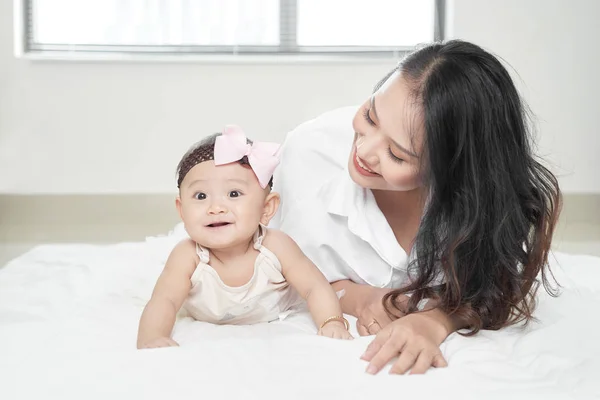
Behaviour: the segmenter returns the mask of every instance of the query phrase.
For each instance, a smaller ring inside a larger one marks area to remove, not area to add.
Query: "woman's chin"
[[[355,171],[350,168],[349,173],[352,180],[354,182],[358,185],[366,189],[383,189],[385,184],[383,181],[383,186],[380,182],[376,182],[382,180],[381,177],[368,177],[361,175]]]

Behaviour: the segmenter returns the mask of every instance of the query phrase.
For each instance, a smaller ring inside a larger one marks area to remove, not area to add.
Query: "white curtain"
[[[280,4],[291,7],[295,2],[275,0],[32,0],[33,12],[33,42],[45,44],[103,45],[195,45],[218,46],[252,45],[265,46],[280,44]],[[297,7],[290,9],[288,15],[296,16],[296,43],[300,46],[410,46],[418,43],[432,41],[434,33],[434,0],[296,0]]]
[[[34,17],[33,35],[36,42],[54,44],[132,45],[277,45],[279,41],[279,0],[35,0],[32,2]]]
[[[433,41],[434,35],[434,15],[435,3],[431,0],[298,0],[298,22],[297,41],[299,46],[325,46],[329,45],[340,46],[410,46],[420,43]]]

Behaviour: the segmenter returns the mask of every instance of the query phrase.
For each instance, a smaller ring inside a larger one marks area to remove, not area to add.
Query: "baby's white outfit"
[[[217,324],[252,324],[282,319],[288,314],[293,307],[301,304],[301,299],[296,292],[285,280],[279,260],[273,253],[262,245],[263,240],[267,230],[261,225],[254,236],[254,248],[260,252],[257,257],[254,266],[254,273],[250,280],[242,286],[232,287],[225,284],[214,269],[209,264],[209,251],[197,244],[196,250],[200,260],[191,278],[192,287],[189,294],[182,307],[192,317],[197,320]]]

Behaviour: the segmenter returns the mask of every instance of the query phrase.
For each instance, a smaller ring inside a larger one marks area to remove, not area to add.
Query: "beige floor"
[[[114,243],[128,241],[143,241],[145,237],[167,233],[179,220],[174,204],[175,194],[143,194],[99,195],[42,195],[38,196],[16,195],[0,195],[0,267],[13,258],[18,256],[32,247],[44,243]],[[555,250],[569,253],[586,254],[600,256],[600,194],[565,194],[563,207],[553,246]]]
[[[39,234],[19,235],[36,239],[31,241],[0,241],[0,266],[4,266],[8,261],[22,254],[37,245],[51,243],[113,243],[125,241],[142,241],[148,236],[164,234],[173,226],[169,223],[164,223],[160,226],[114,226],[88,225],[66,226],[62,225],[54,228],[46,227],[43,235]],[[567,229],[563,228],[557,232],[553,247],[555,251],[577,254],[588,254],[600,257],[600,225],[592,225],[580,224],[571,226]],[[14,226],[11,231],[22,231],[35,228],[19,226]]]
[[[174,223],[164,223],[160,225],[151,226],[141,225],[88,225],[84,224],[72,225],[62,225],[37,227],[29,224],[23,225],[4,226],[1,230],[12,234],[0,235],[0,267],[4,266],[7,262],[38,245],[47,244],[81,243],[102,244],[125,242],[137,242],[144,241],[146,237],[165,234],[174,227]],[[10,240],[15,237],[19,240]]]

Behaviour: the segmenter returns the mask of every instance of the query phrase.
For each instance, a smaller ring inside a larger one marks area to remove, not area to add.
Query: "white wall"
[[[45,62],[15,59],[13,53],[12,3],[0,0],[0,193],[165,193],[174,191],[174,168],[181,155],[192,142],[205,135],[219,130],[226,123],[239,123],[254,137],[264,140],[281,140],[286,132],[299,123],[329,109],[361,102],[378,79],[392,67],[394,63],[293,65],[259,64],[230,65],[188,63]],[[572,192],[600,192],[599,140],[593,123],[599,110],[597,96],[600,91],[600,77],[595,73],[600,60],[600,28],[594,19],[600,14],[600,3],[593,0],[455,0],[448,3],[450,33],[454,36],[475,41],[503,57],[519,72],[526,97],[540,120],[541,150],[556,164],[564,190]]]
[[[500,56],[514,69],[513,75],[522,93],[537,118],[540,154],[550,161],[554,171],[559,177],[564,192],[600,193],[600,124],[598,120],[600,113],[600,25],[597,20],[600,15],[600,0],[448,0],[450,22],[448,28],[451,36],[473,41]]]
[[[13,56],[12,1],[0,0],[0,193],[163,193],[176,191],[175,168],[180,158],[190,145],[204,136],[221,130],[226,123],[240,124],[255,139],[281,141],[286,133],[300,123],[330,109],[361,103],[371,92],[376,82],[394,66],[395,62],[363,64],[298,65],[288,64],[209,64],[193,63],[45,62],[17,59]]]

